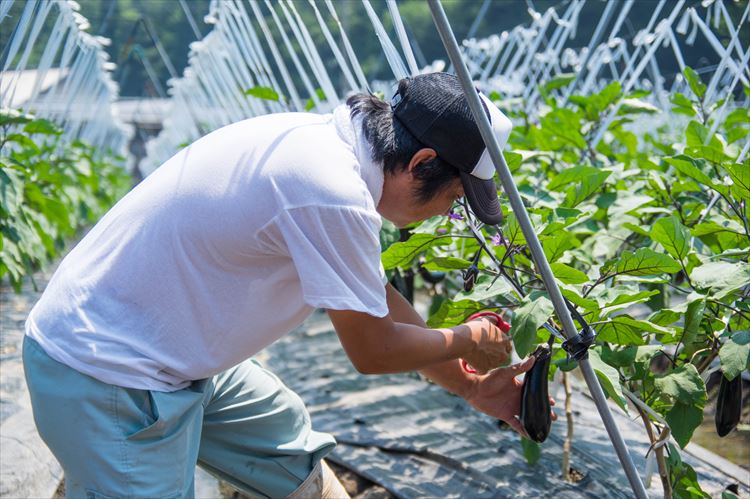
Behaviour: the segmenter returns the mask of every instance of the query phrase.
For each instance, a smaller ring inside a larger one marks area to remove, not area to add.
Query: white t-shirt
[[[380,217],[375,209],[382,193],[383,169],[370,160],[370,148],[363,139],[358,121],[352,126],[347,106],[339,106],[332,114],[284,113],[253,118],[218,129],[179,152],[118,202],[64,259],[26,322],[26,330],[52,358],[99,380],[124,387],[170,391],[186,387],[190,381],[211,376],[247,359],[300,324],[316,308],[359,311],[383,318],[387,313],[379,244]]]

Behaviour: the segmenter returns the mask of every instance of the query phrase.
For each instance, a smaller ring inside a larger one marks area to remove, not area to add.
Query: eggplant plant
[[[750,201],[750,159],[740,156],[750,133],[750,110],[739,104],[727,114],[717,112],[725,102],[705,103],[706,87],[689,67],[684,74],[691,94],[672,94],[670,108],[662,110],[649,103],[645,90],[624,94],[616,81],[592,95],[570,97],[564,106],[553,95],[568,83],[554,80],[540,90],[548,110],[533,123],[524,112],[522,102],[496,101],[516,123],[505,156],[563,296],[596,333],[596,341],[587,353],[606,395],[625,412],[639,416],[653,445],[665,497],[707,497],[690,466],[679,458],[679,448],[685,448],[703,419],[708,396],[704,379],[720,366],[727,381],[740,378],[750,364],[750,227],[747,220]],[[433,218],[413,227],[410,239],[385,245],[381,259],[386,269],[408,269],[417,263],[432,272],[447,272],[446,280],[430,287],[433,301],[428,324],[435,327],[455,326],[477,311],[504,309],[510,313],[515,351],[523,358],[540,346],[551,342],[549,378],[558,370],[570,371],[576,366],[549,331],[561,329],[514,213],[500,191],[504,220],[500,227],[480,226],[465,209],[457,216]],[[734,422],[736,397],[725,407],[725,394],[716,415]],[[534,442],[524,440],[523,447],[530,458],[538,454]],[[466,275],[478,268],[471,287],[464,287]],[[614,112],[614,117],[602,136],[600,128]],[[726,117],[716,124],[719,113]]]
[[[81,141],[67,142],[61,129],[52,122],[12,109],[1,109],[0,114],[0,281],[6,280],[19,293],[24,280],[33,278],[31,274],[62,253],[68,241],[82,228],[92,224],[131,187],[131,180],[123,166],[124,158],[98,151]]]

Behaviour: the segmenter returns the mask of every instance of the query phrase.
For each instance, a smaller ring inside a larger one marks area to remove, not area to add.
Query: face
[[[393,223],[398,227],[405,227],[411,223],[418,222],[437,215],[447,215],[453,205],[464,193],[460,178],[456,178],[453,182],[426,203],[419,203],[414,193],[420,182],[412,174],[413,168],[423,161],[429,161],[435,157],[435,151],[426,147],[417,152],[406,169],[386,176],[383,189],[383,193],[377,209],[382,216]]]

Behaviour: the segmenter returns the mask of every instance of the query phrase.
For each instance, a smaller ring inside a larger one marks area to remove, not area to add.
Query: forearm
[[[354,358],[355,352],[350,353],[350,357],[360,371],[370,374],[405,372],[426,369],[439,363],[457,362],[457,358],[470,350],[473,346],[468,334],[462,334],[456,328],[450,329],[432,329],[422,326],[400,322],[394,322],[394,327],[387,331],[382,331],[360,350],[364,354],[359,358]]]
[[[423,375],[452,393],[456,394],[465,398],[469,396],[474,386],[476,376],[465,372],[461,367],[458,359],[452,359],[447,361],[439,362],[423,367],[420,371]],[[426,324],[422,318],[406,300],[389,284],[386,291],[390,313],[393,319],[399,323],[410,324],[426,328]]]

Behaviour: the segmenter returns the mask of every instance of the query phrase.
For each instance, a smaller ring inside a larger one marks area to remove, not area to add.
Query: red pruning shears
[[[483,311],[471,315],[468,319],[469,321],[484,317],[485,317],[495,324],[502,332],[507,333],[511,330],[511,325],[508,323],[497,313],[489,311]],[[463,359],[460,359],[463,370],[468,373],[475,374],[478,372]]]

